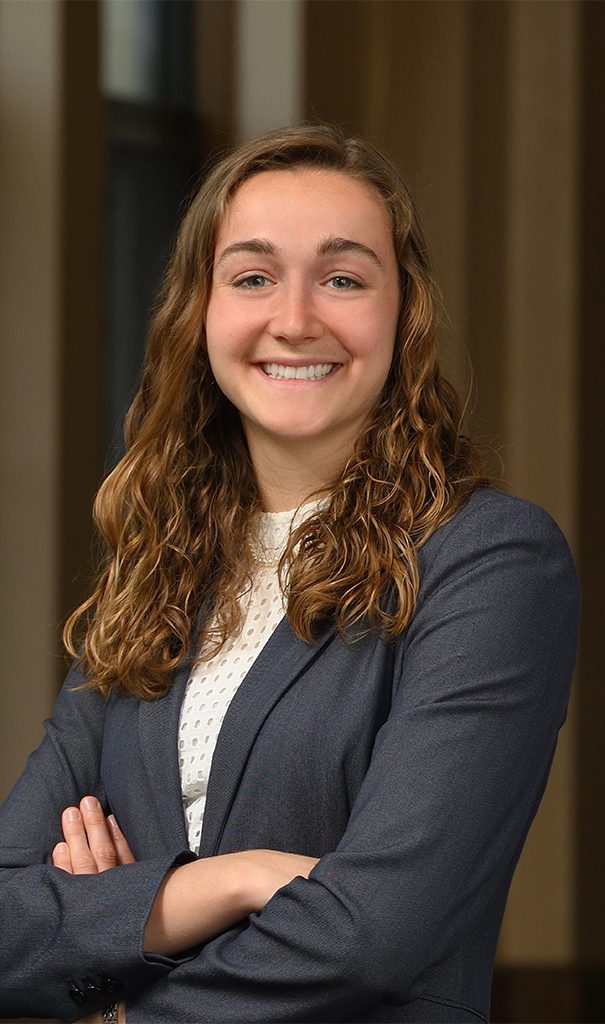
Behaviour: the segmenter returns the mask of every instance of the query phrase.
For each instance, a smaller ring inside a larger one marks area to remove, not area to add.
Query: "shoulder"
[[[419,603],[446,583],[473,582],[478,593],[482,591],[487,595],[497,588],[514,595],[519,602],[522,594],[527,599],[564,602],[570,613],[576,615],[579,602],[579,587],[574,563],[567,541],[554,519],[542,508],[531,502],[505,494],[491,487],[484,487],[477,490],[453,516],[433,534],[419,552],[419,565],[421,580]]]
[[[506,701],[547,700],[558,723],[563,720],[576,656],[579,603],[579,588],[574,563],[565,538],[551,516],[540,507],[489,488],[481,488],[448,521],[434,533],[419,552],[420,585],[414,613],[402,642],[408,670],[413,675],[415,700],[432,699],[446,677],[458,692],[491,699],[496,692]]]
[[[437,561],[446,560],[450,557],[458,561],[465,551],[494,550],[506,544],[524,547],[528,553],[548,550],[574,565],[566,539],[554,519],[541,507],[529,501],[503,493],[492,487],[483,487],[476,490],[466,503],[442,526],[431,536],[420,552],[420,560],[425,569]]]

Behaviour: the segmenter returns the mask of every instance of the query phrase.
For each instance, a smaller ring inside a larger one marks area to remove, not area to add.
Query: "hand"
[[[65,841],[56,845],[52,852],[52,862],[54,866],[73,874],[99,873],[121,864],[134,863],[135,859],[113,815],[106,818],[96,797],[88,796],[82,799],[79,808],[67,807],[62,814],[62,828]],[[97,1011],[79,1020],[76,1024],[103,1024],[103,1011]],[[119,1005],[119,1014],[120,1024],[126,1024],[125,1005],[122,1001]]]
[[[62,814],[62,828],[65,841],[56,845],[52,852],[52,865],[72,874],[83,874],[98,873],[123,864],[133,863],[135,859],[123,834],[112,815],[106,818],[98,801],[95,797],[85,796],[78,807],[67,807]]]

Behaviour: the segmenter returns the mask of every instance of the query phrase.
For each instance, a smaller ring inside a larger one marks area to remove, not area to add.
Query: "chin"
[[[290,422],[281,426],[276,424],[270,425],[263,425],[263,430],[269,435],[276,440],[296,442],[297,441],[309,441],[318,440],[325,436],[330,430],[324,426],[311,427],[307,421],[296,425]]]

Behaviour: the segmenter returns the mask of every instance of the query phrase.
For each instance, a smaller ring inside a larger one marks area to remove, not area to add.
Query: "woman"
[[[540,799],[566,708],[575,652],[578,595],[567,544],[546,512],[486,487],[472,443],[463,435],[458,402],[435,361],[436,302],[425,245],[411,199],[395,168],[371,147],[328,127],[302,126],[258,138],[224,160],[202,186],[185,217],[149,338],[146,368],[127,423],[127,454],[101,488],[94,512],[108,551],[94,593],[66,624],[66,644],[76,658],[40,746],[3,809],[2,1013],[129,1021],[486,1021],[494,950],[511,876]]]

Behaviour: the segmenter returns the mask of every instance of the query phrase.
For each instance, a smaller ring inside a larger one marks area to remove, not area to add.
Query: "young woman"
[[[339,1021],[487,1021],[495,947],[510,880],[544,787],[566,707],[575,654],[578,590],[566,542],[546,512],[486,486],[474,447],[462,432],[459,406],[435,359],[436,300],[426,249],[412,201],[395,168],[370,146],[328,127],[303,126],[274,133],[243,146],[211,172],[184,219],[151,331],[144,375],[127,423],[127,453],[99,491],[94,514],[108,552],[93,594],[66,624],[66,645],[76,657],[45,735],[2,811],[1,1013],[148,1024],[164,1022]]]

